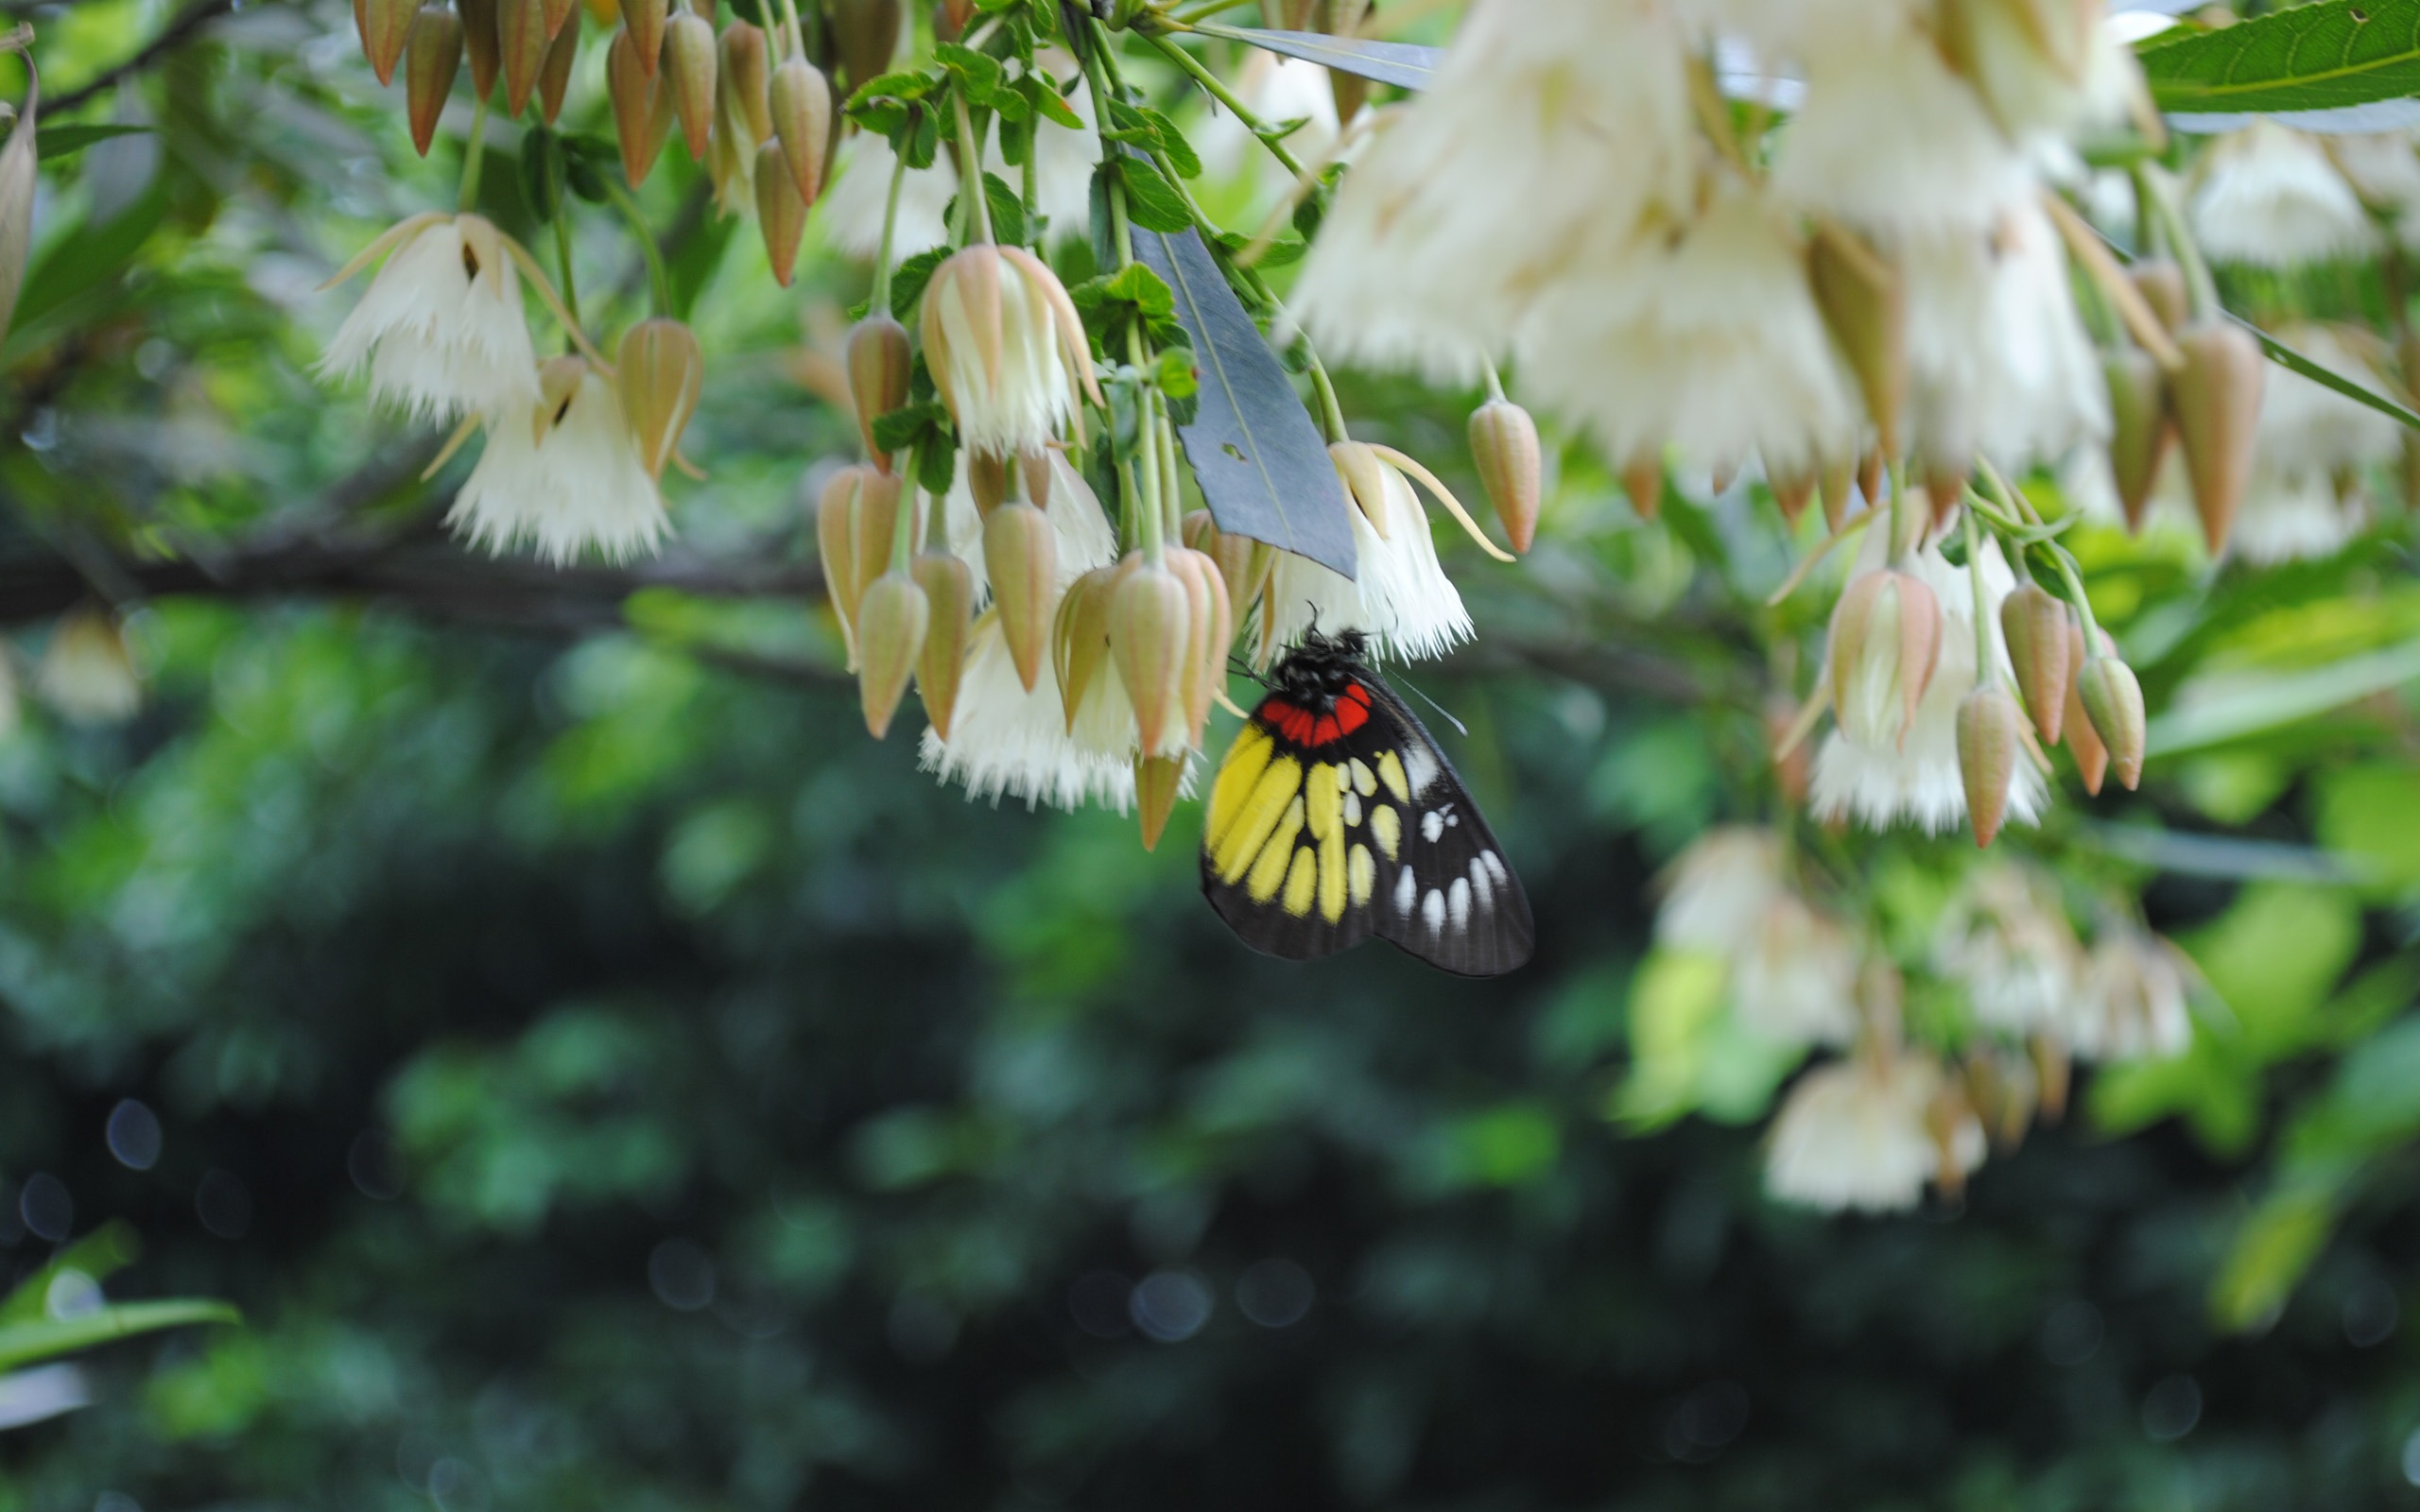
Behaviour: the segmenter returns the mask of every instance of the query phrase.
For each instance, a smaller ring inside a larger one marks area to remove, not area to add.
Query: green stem
[[[2042,542],[2048,552],[2071,604],[2077,609],[2083,625],[2086,660],[2093,660],[2101,655],[2101,634],[2072,555],[2055,541]],[[1985,494],[2010,514],[2021,518],[2039,518],[2022,493],[2014,488],[1988,459],[1979,458],[1979,472],[1983,480]]]
[[[627,189],[607,179],[606,186],[610,198],[631,226],[648,268],[654,314],[669,317],[672,312],[671,283],[657,240],[639,207]]]
[[[1107,30],[1097,19],[1092,24],[1091,46],[1085,48],[1082,62],[1088,89],[1093,97],[1096,122],[1104,124],[1110,119],[1109,105],[1112,94],[1105,60],[1109,45]],[[1114,175],[1107,178],[1105,196],[1111,215],[1114,246],[1120,269],[1133,263],[1131,225],[1128,219],[1126,197],[1122,180]],[[1098,144],[1105,159],[1116,148],[1104,139]],[[1097,123],[1096,133],[1104,128]]]
[[[1909,539],[1907,512],[1913,507],[1907,486],[1904,464],[1895,460],[1890,464],[1889,474],[1892,496],[1890,527],[1891,537],[1888,545],[1890,565],[1897,566],[1902,556],[1901,543]]]
[[[804,34],[796,0],[782,0],[793,54],[803,59],[805,55]]]
[[[1977,664],[1977,686],[1982,686],[1989,676],[1991,666],[1988,599],[1979,558],[1980,534],[1976,512],[1970,508],[1964,512],[1963,530],[1974,612]]]
[[[1205,65],[1166,35],[1148,34],[1146,40],[1230,112],[1293,178],[1301,178],[1305,170],[1300,161],[1287,148],[1273,129],[1236,96],[1232,90]]]
[[[1135,469],[1141,487],[1139,515],[1141,545],[1148,560],[1156,567],[1165,561],[1166,537],[1160,451],[1159,394],[1146,389],[1138,427],[1139,456]]]
[[[890,566],[891,572],[904,573],[909,571],[920,518],[920,497],[922,490],[916,480],[918,460],[914,447],[903,450],[898,464],[901,486],[907,494],[896,513]]]
[[[1308,370],[1320,405],[1322,424],[1327,441],[1331,444],[1349,439],[1342,410],[1331,379],[1316,353],[1311,352],[1308,359]]]
[[[1507,399],[1497,369],[1492,360],[1482,358],[1486,392],[1490,402],[1501,403]]]
[[[482,96],[475,104],[474,117],[466,141],[463,170],[458,198],[458,211],[466,214],[475,210],[484,158],[484,137],[489,107],[488,100]]]
[[[875,266],[869,316],[890,315],[891,306],[890,292],[893,265],[894,235],[908,162],[905,154],[894,152],[894,170],[888,190],[884,220]]]
[[[560,153],[549,151],[544,158],[551,197],[555,205],[553,226],[563,301],[575,330],[584,331],[584,322],[581,318],[574,272],[570,204],[564,191]]]
[[[2168,244],[2186,274],[2188,291],[2188,308],[2193,318],[2215,318],[2222,312],[2213,274],[2185,224],[2181,214],[2163,188],[2145,168],[2135,168],[2134,175],[2139,197],[2151,205]]]
[[[993,235],[979,141],[973,128],[971,113],[961,92],[953,94],[960,163],[959,211],[961,223],[960,245],[993,242]]]
[[[1041,224],[1042,217],[1038,209],[1039,199],[1038,165],[1036,152],[1041,112],[1036,111],[1030,113],[1025,127],[1025,141],[1021,180],[1028,244],[1038,252],[1042,251],[1045,229]]]

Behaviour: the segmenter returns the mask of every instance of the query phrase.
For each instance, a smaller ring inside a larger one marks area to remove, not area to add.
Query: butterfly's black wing
[[[1529,959],[1533,930],[1526,897],[1481,816],[1426,730],[1375,677],[1356,666],[1329,712],[1319,714],[1273,693],[1256,708],[1222,763],[1210,798],[1201,861],[1204,894],[1247,945],[1288,959],[1306,959],[1346,949],[1374,934],[1447,971],[1474,976],[1501,974]]]

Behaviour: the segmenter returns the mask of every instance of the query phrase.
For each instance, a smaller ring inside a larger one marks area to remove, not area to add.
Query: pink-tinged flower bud
[[[815,513],[819,556],[827,592],[839,622],[852,672],[856,665],[855,623],[859,601],[859,580],[855,555],[855,516],[857,495],[865,475],[873,471],[862,464],[839,470],[824,487]]]
[[[2185,364],[2170,379],[2171,403],[2194,499],[2212,554],[2222,552],[2249,480],[2265,377],[2265,360],[2257,340],[2243,328],[2214,319],[2189,323],[2174,335]]]
[[[882,470],[889,471],[892,458],[876,447],[873,435],[873,421],[907,404],[912,372],[912,356],[908,332],[886,312],[874,312],[852,329],[846,342],[845,360],[848,382],[865,450]]]
[[[1141,836],[1146,851],[1154,851],[1180,794],[1187,757],[1182,754],[1171,757],[1138,757],[1134,764],[1134,782]]]
[[[1884,483],[1889,471],[1884,454],[1877,449],[1868,449],[1858,462],[1857,482],[1858,490],[1870,507],[1881,507],[1885,505]]]
[[[1986,684],[1977,687],[1962,700],[1956,714],[1956,749],[1973,831],[1979,848],[1988,847],[2002,827],[2008,808],[2011,782],[2018,757],[2020,712],[2014,701],[1999,688]]]
[[[955,43],[961,37],[974,11],[974,0],[937,0],[933,9],[933,24],[937,40]]]
[[[1020,454],[1017,463],[1020,477],[1025,489],[1028,501],[1046,510],[1048,507],[1053,486],[1053,475],[1049,452],[1037,450]]]
[[[852,557],[856,569],[856,592],[861,600],[874,579],[883,575],[890,565],[903,501],[902,480],[898,476],[878,472],[862,472],[853,510]]]
[[[1057,609],[1058,560],[1056,532],[1046,513],[1029,504],[1016,503],[996,507],[983,522],[983,545],[986,572],[999,617],[1001,630],[1023,688],[1031,691],[1037,682],[1051,638]]]
[[[766,32],[751,23],[735,21],[721,33],[718,87],[729,91],[750,133],[752,146],[761,146],[774,134],[769,101],[769,56]]]
[[[424,5],[411,29],[406,63],[407,110],[411,134],[418,154],[425,158],[432,143],[436,126],[462,60],[464,29],[461,20],[444,5]]]
[[[1109,658],[1110,609],[1121,570],[1115,565],[1095,569],[1079,576],[1063,597],[1054,626],[1054,666],[1068,730],[1073,731],[1079,712],[1093,682]]]
[[[1331,459],[1349,496],[1382,541],[1391,537],[1391,511],[1387,506],[1387,469],[1368,443],[1344,439],[1329,445]]]
[[[2155,359],[2139,349],[2129,347],[2104,353],[2102,365],[2110,400],[2112,430],[2108,450],[2113,480],[2130,529],[2139,532],[2152,487],[2176,433],[2167,412],[2165,383]]]
[[[902,11],[899,0],[828,0],[825,9],[844,73],[846,88],[850,93],[887,71],[898,48],[902,28]]]
[[[1767,700],[1761,718],[1769,751],[1773,755],[1774,782],[1785,803],[1795,809],[1806,804],[1811,779],[1811,744],[1804,739],[1790,740],[1801,714],[1796,701],[1777,693]]]
[[[2004,640],[2026,709],[2043,744],[2055,745],[2061,737],[2069,675],[2070,616],[2066,606],[2036,584],[2027,583],[2018,587],[2003,600],[1999,614]]]
[[[1190,619],[1184,692],[1188,747],[1200,747],[1215,696],[1225,687],[1228,657],[1235,631],[1227,593],[1215,560],[1202,553],[1178,547],[1167,550],[1168,565],[1185,585]]]
[[[667,22],[665,43],[665,66],[669,75],[670,95],[685,144],[694,162],[705,163],[715,112],[717,73],[717,47],[712,24],[693,12],[685,11]]]
[[[458,0],[463,48],[468,60],[475,97],[491,101],[501,68],[498,0]]]
[[[932,610],[925,591],[908,573],[893,571],[881,574],[867,589],[859,608],[858,624],[861,706],[870,733],[877,740],[884,739],[917,664],[929,632]]]
[[[1187,748],[1184,700],[1185,662],[1191,647],[1191,609],[1184,582],[1172,571],[1133,553],[1124,562],[1110,605],[1110,646],[1115,667],[1136,714],[1141,748],[1145,755],[1176,755]]]
[[[1183,520],[1183,538],[1187,547],[1208,556],[1218,570],[1228,595],[1230,624],[1241,627],[1254,599],[1259,596],[1275,562],[1275,549],[1252,538],[1219,531],[1209,510],[1200,509],[1188,512]]]
[[[1901,746],[1932,677],[1940,648],[1942,610],[1930,588],[1914,576],[1886,570],[1868,573],[1850,584],[1834,610],[1829,632],[1829,666],[1835,713],[1841,728],[1852,742],[1875,750]]]
[[[1850,514],[1854,502],[1856,465],[1854,458],[1843,458],[1824,465],[1820,484],[1820,497],[1827,526],[1836,532]]]
[[[2101,790],[2109,762],[2109,751],[2094,729],[2081,697],[2081,673],[2086,662],[2085,643],[2081,626],[2069,621],[2069,677],[2062,725],[2063,738],[2075,761],[2086,792],[2096,798]]]
[[[617,32],[609,45],[607,74],[609,94],[625,177],[633,189],[645,182],[659,153],[667,131],[669,116],[665,81],[655,77],[644,64],[640,46],[628,29]]]
[[[792,281],[808,209],[790,180],[779,143],[769,139],[757,146],[753,183],[760,231],[774,278],[780,286],[786,288]]]
[[[2123,785],[2131,792],[2138,786],[2145,751],[2147,727],[2144,702],[2139,683],[2132,669],[2115,656],[2106,655],[2089,660],[2078,675],[2078,689],[2081,704],[2095,731],[2107,749],[2111,765]]]
[[[579,7],[579,0],[543,0],[545,28],[550,39],[559,37]]]
[[[930,623],[917,664],[916,682],[931,725],[943,740],[947,740],[971,633],[975,595],[972,570],[963,559],[949,552],[924,552],[914,558],[910,568],[931,609]]]
[[[941,397],[954,418],[961,443],[977,452],[1011,455],[1046,448],[1075,417],[1078,387],[1101,404],[1085,334],[1066,290],[1047,266],[1021,248],[977,245],[956,254],[935,270],[923,298],[921,319],[925,359]]]
[[[657,73],[668,21],[667,0],[620,0],[620,9],[626,32],[631,41],[632,58],[646,77],[652,79]]]
[[[2136,262],[2128,271],[2128,275],[2147,305],[2169,332],[2175,333],[2187,323],[2190,307],[2186,277],[2180,266],[2168,258],[2150,258]]]
[[[355,13],[365,55],[381,85],[389,84],[404,56],[419,9],[417,0],[356,0]]]
[[[537,82],[543,120],[551,127],[559,118],[567,90],[569,78],[576,60],[580,28],[576,25],[565,25],[556,33],[547,53]]]
[[[1775,473],[1769,472],[1767,478],[1768,488],[1788,526],[1794,529],[1815,497],[1818,482],[1814,475],[1805,472]]]
[[[660,479],[699,404],[703,375],[702,352],[693,333],[683,322],[660,317],[635,324],[625,335],[618,351],[617,367],[623,404],[631,438],[650,476]]]
[[[772,72],[768,96],[773,132],[781,143],[785,163],[802,202],[811,208],[820,196],[829,146],[833,106],[829,83],[822,72],[804,57],[793,57]]]
[[[2008,1052],[1980,1047],[1971,1050],[1963,1067],[1962,1081],[1969,1102],[1997,1148],[2012,1149],[2020,1143],[2032,1117],[2036,1096],[2036,1083],[2031,1061]]]
[[[523,112],[535,87],[551,41],[545,26],[544,0],[497,0],[496,20],[508,114],[517,117]]]
[[[979,516],[986,519],[1007,500],[1009,495],[1009,464],[1006,457],[973,452],[966,457],[966,477],[968,490]]]
[[[1808,246],[1807,266],[1809,287],[1835,345],[1857,382],[1868,414],[1878,432],[1880,452],[1893,455],[1900,452],[1900,422],[1908,387],[1906,284],[1898,269],[1855,232],[1833,221],[1820,220]]]
[[[1478,475],[1515,553],[1526,554],[1533,541],[1541,507],[1543,464],[1540,439],[1534,421],[1523,407],[1501,399],[1488,402],[1473,413],[1468,423],[1469,440]]]
[[[1622,469],[1621,479],[1627,496],[1638,517],[1643,521],[1653,522],[1659,518],[1664,480],[1664,471],[1661,456],[1645,456],[1634,459]]]

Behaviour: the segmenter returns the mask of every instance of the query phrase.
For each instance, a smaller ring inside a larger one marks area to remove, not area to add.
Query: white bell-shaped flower
[[[561,357],[546,364],[536,403],[489,421],[484,452],[447,515],[447,524],[476,545],[498,554],[527,541],[548,562],[565,564],[591,549],[614,561],[653,552],[669,528],[658,489],[643,463],[614,386],[580,357]]]
[[[335,335],[317,367],[321,375],[341,380],[367,370],[372,398],[418,418],[444,421],[517,411],[538,402],[537,366],[522,304],[520,278],[501,232],[482,216],[466,215],[411,216],[374,242],[331,283],[349,277],[383,253],[392,252]]]

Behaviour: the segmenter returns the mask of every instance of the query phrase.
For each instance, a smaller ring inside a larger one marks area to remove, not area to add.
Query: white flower
[[[1852,816],[1870,829],[1883,830],[1904,817],[1935,834],[1964,821],[1966,801],[1956,748],[1957,706],[1977,683],[1977,651],[1973,590],[1967,570],[1950,565],[1934,547],[1911,555],[1901,568],[1929,585],[1942,610],[1937,663],[1911,722],[1902,731],[1895,668],[1876,663],[1863,667],[1858,687],[1833,690],[1841,720],[1818,751],[1812,783],[1811,809],[1825,823]],[[1998,607],[2014,587],[2014,578],[1995,542],[1985,540],[1979,558],[1985,593],[1985,628],[1994,675],[2009,685],[2014,677],[1997,625]],[[2044,781],[2030,760],[2012,763],[2008,816],[2014,821],[2034,823],[2048,795]],[[1860,552],[1860,572],[1879,568],[1887,546],[1887,528],[1869,528]],[[1868,635],[1869,660],[1884,656],[1897,637],[1894,628]]]
[[[2309,472],[2289,472],[2271,470],[2256,459],[2227,543],[2228,554],[2255,566],[2273,566],[2290,561],[2322,559],[2335,555],[2360,534],[2370,519],[2366,501],[2357,490],[2348,498],[2330,474]]]
[[[2012,863],[1978,868],[1939,920],[1931,949],[1934,971],[1965,988],[1978,1025],[2019,1036],[2062,1029],[2070,1017],[2079,990],[2081,949],[2053,886],[2041,875]]]
[[[1057,551],[1058,585],[1061,593],[1082,573],[1115,562],[1118,557],[1115,533],[1091,487],[1061,452],[1046,453],[1052,480],[1046,513],[1053,526]],[[967,480],[966,453],[960,452],[955,484],[946,499],[945,517],[948,548],[967,563],[973,572],[977,604],[988,596],[989,587],[983,542],[983,521]]]
[[[1947,1172],[1959,1177],[1981,1163],[1987,1143],[1980,1125],[1963,1106],[1943,1100],[1944,1076],[1929,1057],[1902,1051],[1860,1056],[1812,1070],[1793,1087],[1773,1124],[1766,1166],[1766,1190],[1777,1199],[1832,1211],[1887,1211],[1910,1210],[1921,1200],[1926,1183]]]
[[[2015,137],[2044,132],[2068,136],[2083,129],[2115,127],[2123,121],[2140,76],[2133,55],[2094,6],[2014,0],[1974,4],[1971,0],[1960,11],[1972,29],[1963,48],[1974,85],[1997,121]]]
[[[1779,833],[1763,827],[1726,826],[1705,832],[1670,864],[1658,880],[1665,895],[1655,919],[1655,936],[1660,945],[1730,955],[1751,943],[1764,916],[1786,890],[1781,872],[1782,847]]]
[[[1651,206],[1685,203],[1691,142],[1680,36],[1659,0],[1482,0],[1471,9],[1431,88],[1391,118],[1340,191],[1292,297],[1293,308],[1329,354],[1378,367],[1413,367],[1439,380],[1475,376],[1481,354],[1503,352],[1534,294],[1597,248],[1621,245]]]
[[[68,612],[53,629],[36,674],[36,686],[43,698],[71,723],[91,726],[120,723],[133,716],[142,703],[142,682],[118,623],[111,612],[86,606]],[[9,689],[11,722],[14,717],[13,685]]]
[[[1067,292],[1047,266],[1022,248],[977,245],[961,250],[936,268],[923,297],[921,325],[925,354],[937,387],[954,419],[961,444],[993,456],[1013,457],[1046,449],[1076,416],[1076,393],[1080,386],[1099,404],[1087,338]]]
[[[2062,240],[2038,206],[2027,200],[2002,215],[1987,232],[1945,233],[1910,239],[1905,248],[1910,414],[1917,452],[1955,474],[1965,474],[1979,454],[2012,471],[2057,459],[2081,443],[2104,438],[2109,429],[2105,385],[2095,350],[2077,315]]]
[[[2273,364],[2264,385],[2261,410],[2256,431],[2256,455],[2258,462],[2282,473],[2336,472],[2389,462],[2399,456],[2403,429],[2393,419],[2298,373]],[[2273,333],[2279,341],[2321,367],[2375,391],[2394,387],[2382,372],[2386,355],[2377,337],[2356,328],[2314,321],[2281,322]]]
[[[1700,216],[1675,236],[1640,238],[1622,253],[1603,255],[1548,285],[1522,325],[1518,344],[1525,391],[1591,433],[1616,468],[1675,449],[1684,464],[1732,469],[1759,455],[1771,472],[1813,472],[1860,424],[1861,408],[1807,285],[1803,249],[1781,217],[1749,186],[1725,178]]]
[[[1057,679],[1046,670],[1029,692],[1023,686],[994,612],[986,612],[976,621],[947,742],[928,728],[922,737],[921,765],[944,782],[964,784],[970,798],[996,802],[1004,795],[1071,811],[1095,801],[1125,813],[1133,800],[1132,761],[1137,745],[1135,720],[1119,679],[1105,664],[1088,686],[1075,732],[1070,733]]]
[[[2187,994],[2194,969],[2172,942],[2139,929],[2122,927],[2104,936],[2092,950],[2073,1008],[2064,1026],[2065,1038],[2077,1057],[2101,1060],[2171,1057],[2187,1050],[2192,1035]]]
[[[2192,229],[2201,250],[2217,259],[2276,268],[2371,254],[2378,244],[2376,231],[2352,185],[2310,137],[2265,120],[2216,141],[2197,165],[2197,185],[2190,203]]]
[[[321,375],[344,380],[367,369],[372,397],[419,418],[441,420],[506,413],[537,403],[536,362],[521,301],[519,276],[499,232],[484,218],[469,215],[412,217],[383,235],[338,275],[339,282],[391,247],[392,252],[361,300],[342,322],[317,367]]]
[[[2335,164],[2366,203],[2391,216],[2396,240],[2408,247],[2420,246],[2420,146],[2409,130],[2378,133],[2331,135],[2325,146]]]
[[[1857,1002],[1858,957],[1854,942],[1841,925],[1794,894],[1784,893],[1772,900],[1733,961],[1730,994],[1735,1020],[1753,1034],[1776,1042],[1846,1045],[1856,1038],[1862,1023]]]
[[[546,367],[544,399],[488,421],[485,449],[447,515],[447,524],[480,547],[498,554],[527,540],[549,563],[566,563],[590,547],[617,561],[653,551],[669,528],[659,491],[641,460],[614,386],[579,358],[557,358]]]
[[[1442,567],[1427,516],[1404,472],[1384,460],[1374,460],[1375,498],[1362,498],[1358,490],[1346,490],[1357,507],[1347,509],[1357,546],[1357,576],[1351,580],[1319,563],[1288,552],[1279,552],[1262,598],[1261,655],[1264,662],[1315,626],[1328,634],[1355,628],[1372,637],[1377,654],[1409,660],[1434,659],[1474,636],[1475,628],[1459,593]]]

